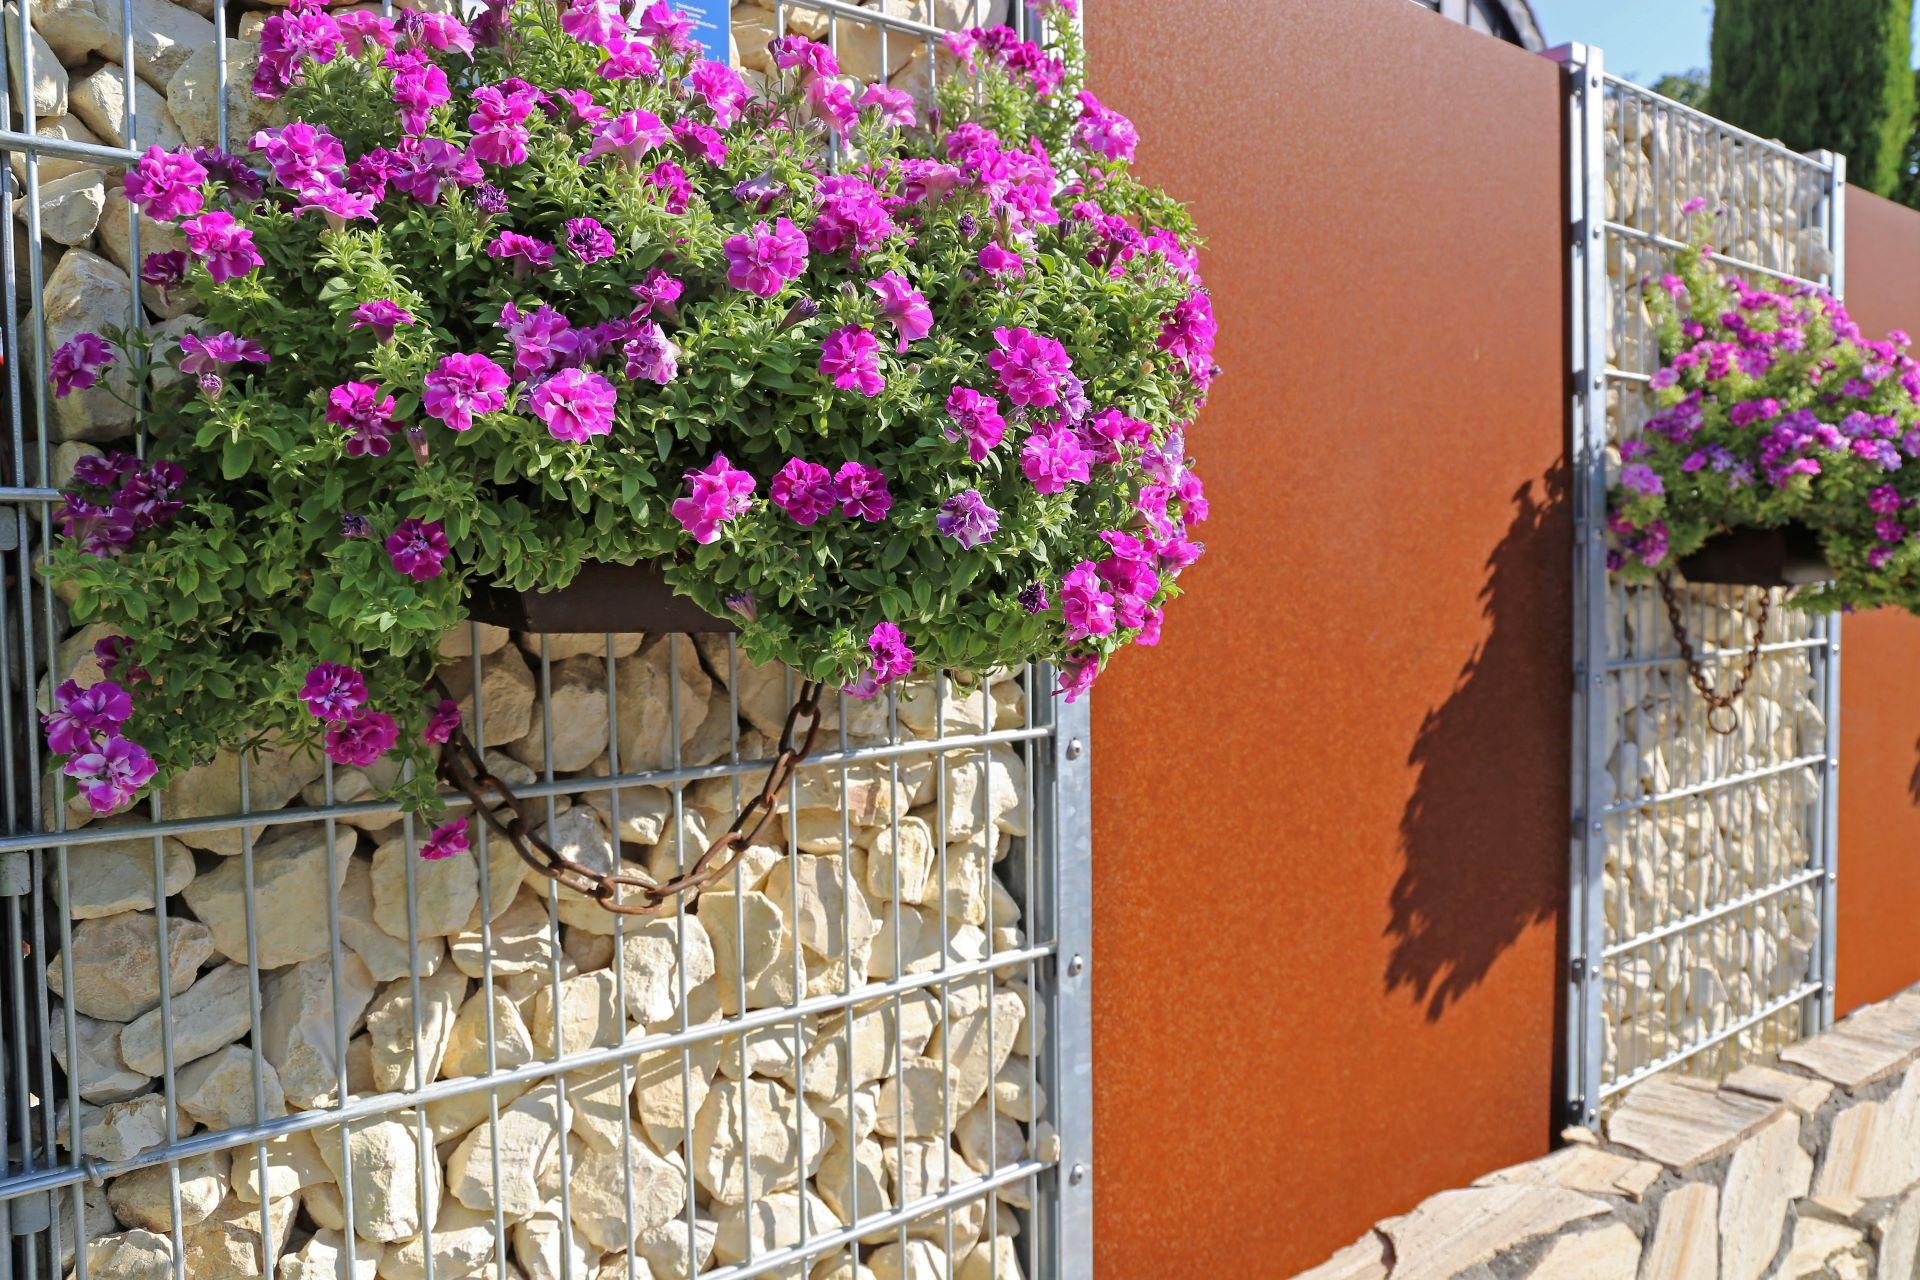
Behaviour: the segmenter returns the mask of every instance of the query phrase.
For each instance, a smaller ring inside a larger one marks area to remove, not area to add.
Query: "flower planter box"
[[[731,633],[738,629],[730,620],[713,616],[689,600],[672,592],[657,562],[647,561],[629,565],[589,562],[569,585],[557,591],[518,591],[492,586],[476,588],[469,599],[470,616],[475,620],[523,632],[544,633],[638,632]]]
[[[1719,533],[1678,563],[1682,574],[1689,583],[1739,585],[1758,587],[1792,587],[1830,581],[1835,575],[1813,531],[1798,524],[1772,529],[1742,529]]]

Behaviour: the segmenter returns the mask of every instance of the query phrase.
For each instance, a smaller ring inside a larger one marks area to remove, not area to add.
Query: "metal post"
[[[1091,984],[1093,975],[1091,874],[1092,867],[1091,718],[1087,699],[1071,704],[1057,703],[1052,744],[1051,829],[1045,842],[1054,862],[1054,915],[1057,941],[1052,1021],[1057,1049],[1055,1093],[1059,1142],[1056,1258],[1060,1280],[1091,1280],[1094,1172],[1092,1083],[1093,1063]]]
[[[1572,497],[1575,531],[1572,566],[1574,589],[1571,826],[1571,878],[1568,925],[1566,1060],[1566,1119],[1573,1124],[1592,1124],[1597,1117],[1601,1070],[1602,1035],[1598,969],[1604,944],[1603,881],[1607,842],[1600,798],[1606,795],[1605,684],[1607,571],[1605,562],[1606,440],[1604,292],[1605,252],[1603,225],[1605,213],[1603,56],[1598,49],[1576,44],[1555,49],[1550,55],[1563,64],[1568,102],[1569,259]]]

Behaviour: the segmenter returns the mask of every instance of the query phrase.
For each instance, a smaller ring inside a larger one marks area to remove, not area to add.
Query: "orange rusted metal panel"
[[[1100,1279],[1290,1275],[1427,1195],[1547,1151],[1555,1131],[1568,845],[1571,524],[1566,483],[1562,110],[1558,67],[1395,0],[1219,0],[1203,5],[1101,0],[1088,14],[1095,91],[1140,123],[1147,176],[1192,201],[1204,232],[1225,373],[1190,439],[1212,502],[1207,549],[1156,653],[1125,655],[1103,679],[1095,700],[1096,1248]]]
[[[1841,752],[1837,919],[1837,1014],[1877,1001],[1920,980],[1920,620],[1901,610],[1884,609],[1846,617],[1842,629]],[[1920,213],[1851,187],[1847,199],[1847,304],[1852,315],[1873,338],[1898,327],[1920,335]]]

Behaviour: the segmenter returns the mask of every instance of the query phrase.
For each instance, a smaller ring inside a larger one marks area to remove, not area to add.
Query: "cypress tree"
[[[1712,114],[1762,136],[1775,137],[1797,150],[1828,149],[1847,155],[1851,180],[1881,195],[1894,195],[1900,186],[1915,119],[1915,79],[1911,65],[1913,0],[1716,0],[1711,42],[1712,71],[1706,109]]]

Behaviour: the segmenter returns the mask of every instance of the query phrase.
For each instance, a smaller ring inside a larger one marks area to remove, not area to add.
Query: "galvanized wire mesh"
[[[8,60],[0,189],[18,218],[0,246],[8,385],[0,619],[0,808],[0,1280],[99,1275],[575,1278],[958,1275],[973,1280],[1088,1274],[1087,737],[1085,709],[1056,706],[1045,668],[923,678],[873,703],[832,697],[821,748],[789,787],[778,819],[722,886],[652,923],[616,917],[532,873],[478,823],[473,856],[422,862],[417,824],[377,799],[383,777],[270,744],[199,768],[127,816],[95,823],[45,765],[33,711],[63,678],[97,679],[92,628],[75,632],[35,560],[51,536],[49,502],[91,442],[138,441],[138,420],[94,398],[44,399],[46,354],[75,331],[112,323],[186,332],[185,307],[133,282],[145,253],[181,246],[118,196],[119,173],[149,142],[229,145],[265,123],[247,88],[261,14],[216,0],[196,6],[207,40],[175,49],[139,5],[118,6],[119,36],[77,53],[72,23],[27,0],[0,24]],[[475,624],[445,638],[443,670],[494,770],[545,811],[546,833],[569,857],[666,875],[689,864],[759,778],[797,678],[749,663],[726,637],[515,635]],[[941,27],[1029,21],[1000,0],[888,1],[883,9],[814,0],[734,9],[735,58],[753,69],[770,34],[794,30],[834,44],[843,68],[931,99],[949,67],[933,47]]]
[[[1713,732],[1656,589],[1615,583],[1602,566],[1605,487],[1619,467],[1619,444],[1638,435],[1655,408],[1648,380],[1662,359],[1641,284],[1665,273],[1692,232],[1686,202],[1705,199],[1719,264],[1759,285],[1841,287],[1843,160],[1799,155],[1601,71],[1596,53],[1570,59],[1574,130],[1576,405],[1581,592],[1577,653],[1576,850],[1569,1084],[1581,1117],[1638,1080],[1669,1067],[1715,1077],[1830,1022],[1839,621],[1786,607],[1784,592],[1772,592],[1770,626],[1732,734]],[[1731,684],[1753,636],[1760,589],[1678,584],[1684,622],[1717,686]]]

